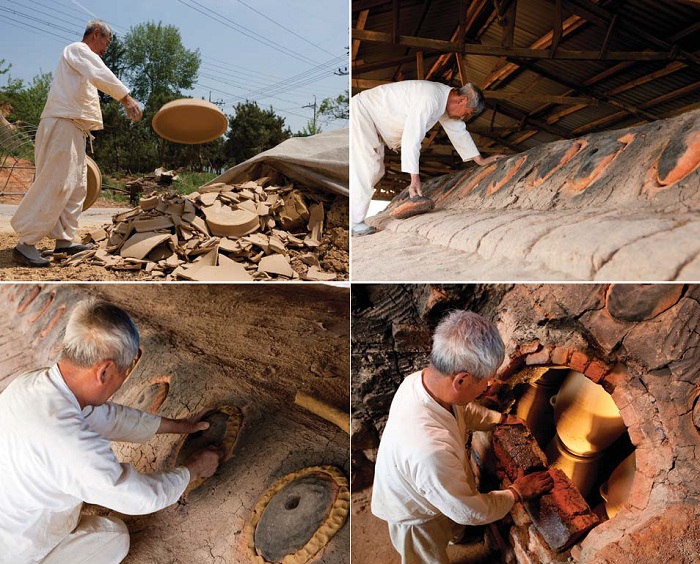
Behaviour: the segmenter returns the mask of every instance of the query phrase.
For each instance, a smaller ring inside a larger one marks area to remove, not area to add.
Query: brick
[[[608,365],[603,362],[599,360],[593,360],[589,365],[585,373],[592,381],[596,383],[600,383],[603,378],[612,370]]]
[[[540,349],[541,345],[539,341],[529,341],[531,342],[522,343],[518,345],[518,347],[520,354],[527,354],[536,352]]]
[[[522,469],[525,474],[546,469],[547,465],[546,457],[525,425],[505,425],[497,427],[493,432],[493,443],[498,469],[502,472],[512,481],[518,478],[518,470]]]
[[[549,472],[555,482],[553,490],[539,499],[526,502],[525,506],[536,528],[552,550],[560,552],[572,545],[579,538],[599,523],[598,517],[593,513],[572,481],[559,468],[550,468]]]
[[[561,365],[563,366],[568,364],[569,354],[570,356],[570,351],[567,349],[559,347],[555,347],[551,354],[551,360],[552,364],[557,365]]]
[[[569,363],[569,365],[572,369],[582,373],[585,373],[586,368],[590,362],[586,354],[577,351],[572,354]]]
[[[550,363],[550,349],[544,348],[537,352],[528,355],[525,361],[527,365],[545,365]]]
[[[631,506],[641,510],[646,508],[648,503],[653,484],[653,478],[650,478],[644,475],[640,472],[636,472],[631,490],[627,502]]]

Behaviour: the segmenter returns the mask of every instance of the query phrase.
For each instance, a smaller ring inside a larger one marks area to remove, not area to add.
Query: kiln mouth
[[[603,520],[614,517],[625,503],[636,471],[634,460],[634,448],[619,411],[610,394],[583,374],[565,367],[538,367],[533,377],[531,368],[523,383],[515,388],[515,393],[522,389],[515,405],[514,412],[526,422],[541,449],[545,452],[549,466],[561,469],[572,481],[597,516]]]

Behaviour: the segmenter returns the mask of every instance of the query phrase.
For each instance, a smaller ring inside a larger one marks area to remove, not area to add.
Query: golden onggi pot
[[[580,491],[584,498],[589,496],[592,492],[595,486],[598,476],[598,472],[601,464],[603,452],[595,453],[589,456],[580,456],[572,452],[563,444],[558,435],[555,435],[547,446],[545,453],[550,466],[561,469],[572,481]]]
[[[516,415],[525,421],[528,427],[540,446],[544,448],[554,435],[556,431],[554,424],[554,411],[549,399],[557,392],[562,380],[548,375],[550,371],[540,378],[528,384],[528,388],[518,401],[516,411]]]
[[[607,515],[611,519],[617,515],[628,499],[632,486],[636,469],[636,454],[633,452],[618,465],[611,475],[607,482],[603,483],[600,487],[600,493],[605,502],[605,507]]]
[[[594,383],[582,373],[570,370],[558,394],[551,399],[557,432],[560,439],[570,452],[580,456],[587,456],[601,451],[609,446],[623,434],[626,428],[619,411],[612,398],[600,385]]]

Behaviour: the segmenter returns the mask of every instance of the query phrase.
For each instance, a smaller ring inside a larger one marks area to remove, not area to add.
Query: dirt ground
[[[352,507],[351,511],[352,525],[351,550],[354,562],[365,563],[400,564],[401,559],[398,553],[393,548],[386,523],[372,514],[370,508],[372,492],[372,487],[352,492]],[[447,553],[451,564],[495,564],[500,561],[500,555],[493,549],[491,537],[487,537],[484,542],[474,542],[470,544],[452,544],[448,546]]]
[[[293,404],[296,391],[301,390],[341,410],[349,411],[349,289],[318,285],[209,285],[197,284],[3,285],[0,289],[0,327],[14,338],[0,344],[2,358],[18,357],[15,364],[4,362],[0,367],[0,384],[37,363],[44,365],[56,357],[56,346],[71,308],[85,295],[99,295],[127,309],[140,329],[143,359],[113,400],[130,406],[157,379],[169,380],[168,394],[158,413],[170,417],[183,417],[231,403],[243,411],[243,424],[231,459],[184,502],[146,516],[123,516],[132,536],[128,564],[175,563],[230,564],[249,561],[242,533],[258,498],[279,478],[308,466],[333,465],[350,475],[349,438],[344,431]],[[149,473],[167,468],[182,439],[176,435],[159,435],[144,445],[114,444],[119,459]],[[322,564],[350,564],[350,527],[348,521],[311,562]],[[17,347],[26,352],[17,357]]]

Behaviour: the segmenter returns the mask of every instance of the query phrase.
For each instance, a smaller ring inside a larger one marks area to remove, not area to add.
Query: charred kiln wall
[[[681,285],[581,285],[363,286],[353,287],[352,379],[353,427],[352,441],[355,485],[359,487],[371,481],[371,464],[393,395],[403,376],[425,365],[430,348],[430,331],[447,308],[470,308],[496,321],[507,346],[506,360],[500,370],[492,406],[502,410],[512,409],[515,400],[513,388],[527,367],[564,366],[583,373],[613,396],[636,451],[636,469],[631,494],[620,514],[595,528],[572,551],[572,556],[580,562],[628,562],[661,553],[668,561],[691,562],[700,558],[700,397],[699,374],[700,287]]]

